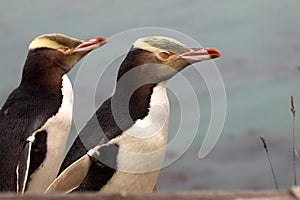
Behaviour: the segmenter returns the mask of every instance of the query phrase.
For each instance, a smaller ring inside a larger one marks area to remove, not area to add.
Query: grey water
[[[289,188],[292,184],[292,152],[291,148],[292,120],[289,108],[289,99],[292,94],[295,98],[296,111],[300,106],[300,43],[299,39],[300,29],[300,2],[296,0],[285,1],[275,0],[262,0],[242,1],[238,0],[216,1],[203,0],[195,1],[174,0],[154,1],[140,1],[92,0],[88,1],[68,0],[39,1],[35,0],[11,1],[1,1],[0,12],[0,58],[1,62],[0,73],[0,104],[2,105],[10,92],[18,85],[29,42],[36,36],[46,33],[62,33],[77,38],[84,39],[98,35],[111,38],[114,43],[114,36],[129,30],[146,27],[160,27],[174,30],[189,36],[203,46],[214,47],[223,54],[215,63],[223,79],[227,98],[226,120],[221,136],[212,152],[202,160],[197,157],[211,117],[211,99],[204,80],[192,67],[184,70],[181,74],[193,84],[193,91],[186,90],[184,81],[178,75],[168,82],[171,107],[170,142],[178,136],[182,139],[174,142],[168,150],[166,160],[178,157],[185,152],[177,161],[162,170],[158,184],[159,190],[165,191],[205,189],[211,190],[220,189],[269,189],[274,188],[270,170],[262,147],[258,137],[263,134],[269,143],[273,163],[281,188]],[[69,75],[76,88],[74,114],[82,127],[87,120],[92,111],[87,112],[87,107],[91,107],[83,97],[94,94],[95,108],[112,93],[118,64],[113,65],[105,71],[102,86],[90,79],[104,63],[109,63],[109,58],[118,58],[116,63],[120,62],[134,41],[135,35],[113,44],[119,49],[110,48],[109,44],[95,51],[80,63]],[[194,124],[199,124],[195,138],[186,152],[185,138],[192,136]],[[299,147],[300,117],[296,118],[296,142]],[[199,105],[195,107],[190,101],[196,95]],[[69,146],[76,135],[75,124],[69,142]],[[86,69],[86,74],[77,82],[82,68]],[[185,121],[181,132],[177,133],[183,116]],[[200,121],[192,115],[200,109]],[[209,64],[202,63],[193,67],[202,68]],[[158,31],[149,32],[149,34],[165,34]],[[175,91],[181,91],[180,102]],[[95,86],[97,91],[90,91],[91,86]],[[191,115],[181,115],[184,111]]]

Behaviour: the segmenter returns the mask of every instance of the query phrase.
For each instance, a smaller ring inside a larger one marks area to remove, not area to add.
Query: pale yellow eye
[[[170,55],[170,53],[165,51],[162,51],[158,53],[158,58],[161,60],[165,61],[169,59]]]
[[[67,47],[62,47],[58,49],[60,51],[65,54],[66,54],[70,53],[71,49]]]

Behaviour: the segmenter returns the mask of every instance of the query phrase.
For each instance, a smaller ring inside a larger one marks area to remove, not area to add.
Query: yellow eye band
[[[59,44],[54,41],[50,40],[47,38],[38,38],[36,39],[30,43],[29,48],[31,50],[39,48],[45,48],[58,49],[62,47],[63,47],[63,46]]]
[[[133,47],[145,50],[151,52],[155,54],[159,53],[161,50],[161,49],[154,47],[147,43],[141,40],[137,40],[133,45]]]

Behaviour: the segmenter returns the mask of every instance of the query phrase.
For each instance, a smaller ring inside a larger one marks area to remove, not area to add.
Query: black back
[[[11,93],[1,109],[0,114],[0,192],[15,192],[16,190],[17,177],[16,172],[17,165],[23,162],[26,162],[26,156],[23,151],[26,145],[26,139],[35,131],[42,127],[46,121],[57,113],[61,105],[63,96],[61,91],[63,71],[60,67],[60,63],[54,61],[61,55],[54,50],[46,49],[38,49],[29,52],[27,58],[23,71],[22,80],[20,86]],[[41,152],[33,151],[32,156],[36,155],[39,156],[32,159],[37,162],[31,165],[29,171],[32,174],[45,157],[47,149],[41,143],[45,142],[47,136],[46,132],[37,133],[37,139],[33,145],[33,150],[39,149]]]

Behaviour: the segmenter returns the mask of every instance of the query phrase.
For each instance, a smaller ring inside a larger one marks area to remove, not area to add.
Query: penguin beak
[[[204,60],[208,60],[217,58],[221,56],[221,53],[217,50],[213,48],[191,48],[191,51],[184,53],[178,56],[180,58],[182,58],[186,60],[190,63],[192,64],[193,63],[199,62]]]
[[[94,37],[96,38],[91,38],[86,40],[82,40],[82,43],[75,48],[73,52],[88,52],[93,50],[101,46],[102,46],[107,43],[107,39],[102,37]]]

